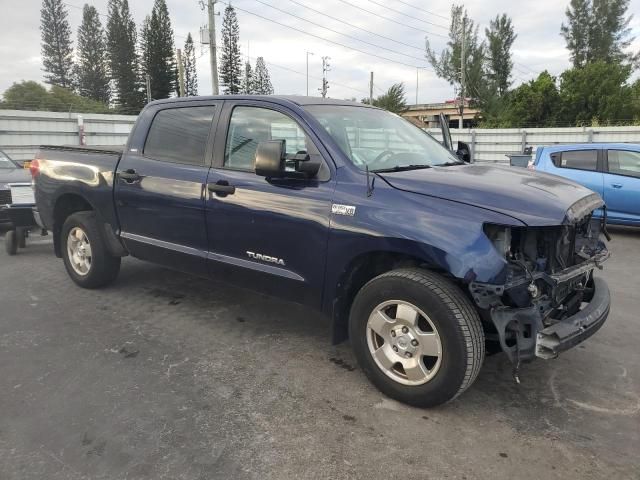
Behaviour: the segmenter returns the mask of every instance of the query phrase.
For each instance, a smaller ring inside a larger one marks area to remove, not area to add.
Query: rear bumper
[[[535,355],[538,357],[547,359],[556,357],[561,352],[567,350],[577,345],[591,336],[605,323],[610,311],[610,293],[606,282],[600,278],[594,277],[594,294],[587,306],[574,315],[542,330],[537,333]]]

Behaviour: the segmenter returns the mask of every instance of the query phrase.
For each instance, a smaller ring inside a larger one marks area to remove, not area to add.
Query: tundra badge
[[[284,260],[279,258],[265,255],[262,254],[249,251],[245,251],[250,258],[267,262],[278,264],[284,266],[285,264]]]

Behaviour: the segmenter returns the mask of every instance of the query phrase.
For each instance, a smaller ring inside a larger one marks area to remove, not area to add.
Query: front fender
[[[354,193],[346,185],[340,185],[335,196],[347,205],[357,205],[355,215],[332,215],[323,309],[332,312],[334,299],[338,297],[342,278],[347,274],[352,260],[370,252],[385,252],[413,257],[431,268],[446,273],[462,282],[483,281],[490,283],[505,282],[507,262],[495,249],[483,230],[484,222],[512,226],[525,225],[512,217],[489,210],[452,201],[404,192],[379,182],[371,197],[363,199],[359,190]]]

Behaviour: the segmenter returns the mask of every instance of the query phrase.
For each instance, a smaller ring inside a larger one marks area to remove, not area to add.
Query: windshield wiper
[[[419,164],[414,164],[412,165],[397,165],[393,167],[381,169],[372,170],[372,172],[377,173],[381,173],[396,172],[412,170],[419,169],[427,169],[432,167],[431,165]]]

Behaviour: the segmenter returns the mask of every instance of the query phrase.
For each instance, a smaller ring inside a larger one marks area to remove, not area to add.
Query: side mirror
[[[310,155],[303,151],[296,154],[286,154],[286,144],[285,140],[272,140],[268,141],[259,142],[256,152],[255,163],[255,174],[269,178],[312,178],[317,175],[321,167],[321,162],[316,160],[312,160]]]
[[[468,144],[460,141],[458,141],[458,145],[457,149],[456,154],[460,159],[466,163],[470,163],[471,161],[471,154],[470,149]]]
[[[259,142],[256,151],[255,162],[254,166],[256,175],[271,178],[283,177],[285,170],[285,140],[272,140]]]

